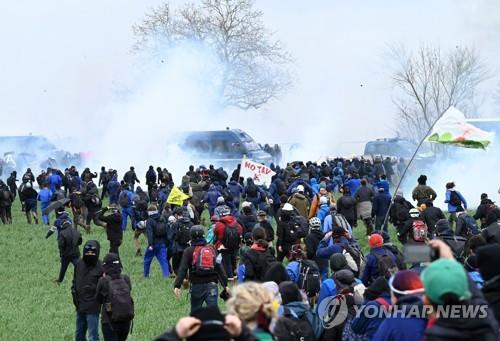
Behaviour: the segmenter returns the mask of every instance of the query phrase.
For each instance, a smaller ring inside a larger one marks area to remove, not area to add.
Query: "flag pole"
[[[394,195],[392,199],[387,212],[385,216],[382,228],[386,225],[388,220],[389,214],[394,202],[394,197],[395,197],[410,166],[414,160],[424,141],[425,141],[432,131],[436,124],[441,118],[444,114],[449,108],[449,107],[441,113],[440,114],[433,123],[430,127],[427,132],[422,139],[421,139],[408,163],[405,168],[399,180],[395,190]]]

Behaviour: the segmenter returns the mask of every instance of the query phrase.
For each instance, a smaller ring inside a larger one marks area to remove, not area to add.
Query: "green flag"
[[[494,133],[487,132],[480,129],[467,122],[464,114],[459,110],[452,106],[447,110],[437,122],[427,140],[430,142],[445,144],[450,144],[461,147],[480,149],[485,149],[489,146],[493,139]]]

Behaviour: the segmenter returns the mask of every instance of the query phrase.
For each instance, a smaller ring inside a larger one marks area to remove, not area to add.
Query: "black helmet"
[[[195,225],[191,227],[190,231],[191,239],[194,240],[199,239],[204,237],[204,230],[202,226],[200,225]]]

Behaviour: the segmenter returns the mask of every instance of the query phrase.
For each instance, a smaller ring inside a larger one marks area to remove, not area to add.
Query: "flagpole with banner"
[[[465,115],[459,110],[451,105],[447,110],[440,114],[428,130],[426,134],[420,141],[404,170],[401,176],[394,192],[395,197],[409,168],[415,158],[423,143],[427,140],[434,143],[449,144],[464,148],[485,149],[489,146],[493,138],[493,133],[486,132],[466,122]],[[382,227],[386,225],[390,211],[394,202],[394,196],[387,211]]]

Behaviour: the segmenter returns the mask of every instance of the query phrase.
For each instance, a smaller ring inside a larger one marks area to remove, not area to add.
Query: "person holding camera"
[[[174,293],[178,299],[181,293],[181,287],[185,278],[189,278],[191,289],[190,293],[191,305],[191,313],[202,307],[204,303],[208,306],[217,306],[218,296],[218,283],[220,282],[224,289],[220,296],[224,298],[228,298],[229,289],[227,285],[227,276],[221,263],[221,259],[213,245],[207,243],[204,236],[204,231],[203,227],[199,225],[191,226],[190,232],[191,236],[191,245],[184,250],[176,278],[174,284]]]

